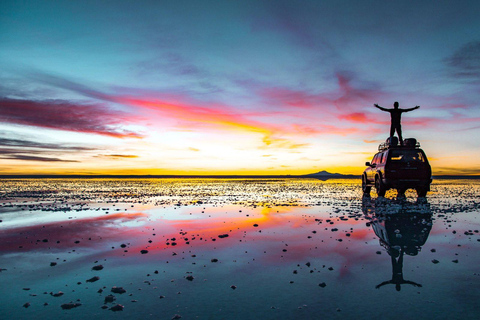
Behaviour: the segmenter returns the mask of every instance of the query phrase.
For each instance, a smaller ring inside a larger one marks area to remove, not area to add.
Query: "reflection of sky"
[[[2,282],[0,307],[16,318],[25,318],[33,315],[40,320],[63,315],[60,304],[80,299],[83,306],[69,311],[69,317],[75,318],[111,315],[111,311],[100,309],[112,286],[123,286],[128,292],[123,295],[115,294],[118,303],[125,304],[124,317],[136,317],[180,314],[186,318],[206,318],[210,316],[228,319],[240,314],[246,318],[307,318],[347,313],[358,318],[370,317],[373,308],[382,314],[410,305],[402,314],[413,318],[420,313],[435,318],[439,313],[453,316],[459,303],[474,315],[479,293],[471,291],[467,296],[462,293],[477,280],[479,257],[475,253],[478,248],[478,196],[480,192],[478,183],[460,181],[451,184],[436,182],[427,201],[419,203],[408,192],[406,203],[394,199],[362,198],[359,184],[352,192],[352,183],[313,181],[309,188],[318,200],[313,203],[309,197],[294,206],[280,205],[257,206],[231,203],[255,197],[256,193],[246,193],[235,200],[212,204],[220,198],[211,190],[236,190],[243,182],[216,181],[216,187],[199,182],[195,193],[191,193],[193,181],[169,182],[173,201],[156,205],[145,196],[140,203],[106,201],[85,203],[83,211],[59,212],[18,210],[16,204],[24,204],[22,199],[8,199],[13,207],[0,207],[0,263]],[[390,258],[373,229],[371,217],[424,216],[431,211],[433,220],[428,238],[416,256],[404,255],[403,278],[423,284],[421,288],[403,285],[400,293],[389,285],[376,290],[374,286],[392,277]],[[306,181],[290,183],[288,196],[297,199],[306,191]],[[256,182],[264,195],[268,194],[286,181],[270,181],[266,183]],[[203,204],[189,204],[203,191]],[[42,292],[65,292],[64,296],[56,298]],[[83,196],[87,197],[99,189],[90,186]],[[101,272],[90,269],[99,263],[105,267]],[[98,282],[86,283],[92,276],[100,276]],[[27,309],[21,307],[28,300],[32,305]],[[151,197],[158,200],[157,193],[151,192]],[[473,235],[463,234],[471,228]],[[185,279],[192,274],[193,282]],[[326,288],[318,286],[325,281]],[[6,189],[12,191],[7,182]]]
[[[420,109],[404,116],[404,135],[419,138],[432,162],[435,173],[478,173],[476,142],[470,138],[479,134],[478,92],[480,56],[478,1],[462,1],[462,6],[452,2],[424,1],[417,3],[350,2],[343,5],[331,1],[243,1],[211,2],[177,1],[169,3],[117,1],[114,6],[101,1],[32,2],[3,1],[0,10],[0,173],[129,174],[197,174],[201,173],[248,174],[297,174],[326,170],[358,174],[388,133],[389,115],[374,108],[373,103],[390,108],[395,100],[404,108],[420,105]]]

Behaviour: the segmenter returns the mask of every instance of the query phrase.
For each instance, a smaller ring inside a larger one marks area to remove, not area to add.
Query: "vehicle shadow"
[[[403,270],[403,258],[404,254],[415,256],[421,251],[421,248],[426,242],[433,224],[432,217],[432,211],[428,202],[425,198],[420,198],[415,202],[410,202],[404,199],[393,200],[382,198],[373,199],[367,195],[362,198],[362,210],[365,217],[369,222],[379,240],[380,245],[385,248],[391,259],[392,267],[392,276],[390,280],[384,281],[376,286],[377,289],[388,284],[394,285],[397,291],[401,291],[401,285],[406,284],[421,287],[420,283],[404,279]]]

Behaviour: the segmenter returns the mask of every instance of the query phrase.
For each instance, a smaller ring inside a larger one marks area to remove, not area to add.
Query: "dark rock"
[[[104,309],[108,309],[108,306],[106,305],[104,305],[100,308]]]
[[[126,293],[126,290],[122,287],[118,287],[114,286],[113,288],[112,286],[111,292],[121,294]]]
[[[31,304],[28,302],[23,305],[24,308],[28,308]]]
[[[326,287],[326,283],[324,282],[320,283],[319,286],[323,288]]]
[[[67,310],[72,309],[78,307],[82,305],[81,303],[64,303],[66,304],[62,304],[61,307],[62,309]]]
[[[193,281],[194,277],[191,275],[189,275],[185,278],[189,281]]]
[[[123,311],[124,307],[123,305],[119,304],[116,305],[111,307],[109,310],[114,311]]]
[[[97,265],[93,267],[92,266],[92,270],[94,270],[98,271],[103,269],[104,268],[103,265]]]
[[[51,261],[50,266],[55,266],[58,264],[56,262],[52,262]]]
[[[113,303],[116,299],[116,297],[112,295],[109,295],[105,297],[104,300],[104,304],[109,303]]]
[[[54,297],[59,297],[63,295],[64,293],[61,291],[60,291],[57,293],[50,292],[50,295]]]
[[[97,276],[95,276],[87,280],[85,281],[87,282],[95,282],[99,280],[100,278]]]
[[[435,259],[434,260],[433,258],[432,263],[437,264],[439,263],[439,261]]]
[[[147,254],[148,252],[149,251],[144,249],[140,251],[142,255],[143,254]]]
[[[211,262],[218,262],[218,259],[214,258],[215,259],[211,259]]]
[[[233,285],[229,288],[232,288],[234,291],[237,287],[234,285]]]

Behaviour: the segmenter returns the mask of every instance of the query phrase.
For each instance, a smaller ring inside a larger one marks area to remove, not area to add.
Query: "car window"
[[[370,163],[374,164],[377,164],[378,162],[378,154],[374,154],[376,155],[374,156],[372,162]]]
[[[390,160],[394,162],[425,162],[425,159],[421,151],[415,150],[403,150],[397,149],[395,150],[391,150],[390,155]]]

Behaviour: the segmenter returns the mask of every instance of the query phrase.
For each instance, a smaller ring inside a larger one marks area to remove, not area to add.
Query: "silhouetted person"
[[[413,285],[417,287],[422,287],[422,285],[412,281],[404,280],[403,275],[403,258],[404,252],[402,248],[400,251],[390,249],[388,253],[391,257],[392,267],[392,279],[388,281],[385,281],[375,287],[377,290],[382,286],[389,284],[394,284],[397,291],[401,291],[401,284],[409,284]],[[399,256],[397,261],[396,256]]]
[[[381,107],[377,104],[374,104],[374,106],[383,111],[389,112],[391,116],[390,138],[394,135],[396,129],[401,145],[402,144],[403,144],[402,132],[401,127],[401,114],[404,112],[408,112],[420,108],[420,106],[417,106],[413,108],[405,109],[400,109],[399,107],[399,103],[395,101],[393,109],[388,109]]]

